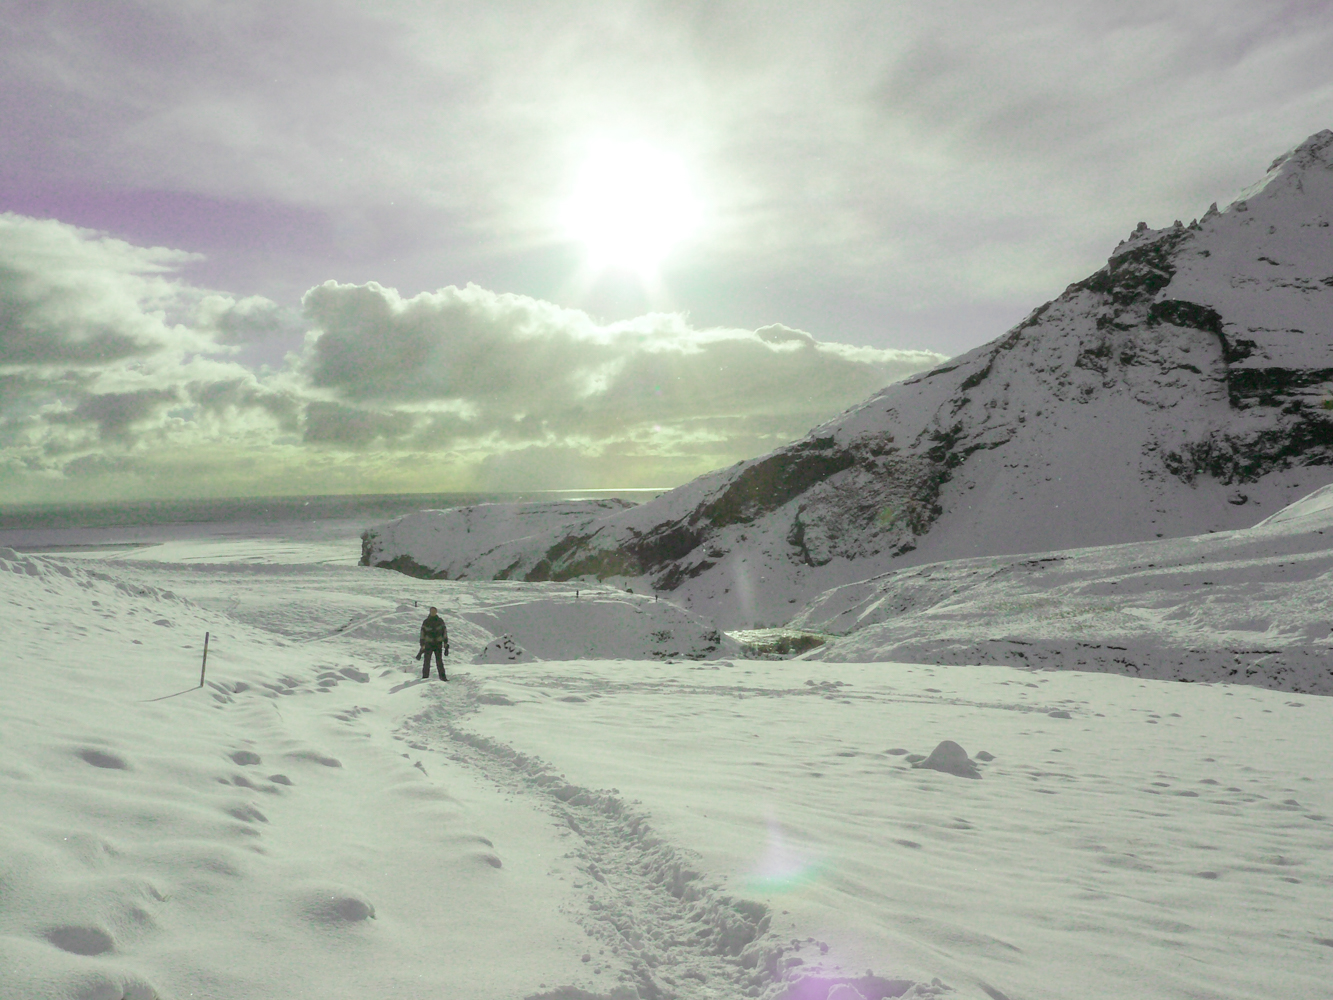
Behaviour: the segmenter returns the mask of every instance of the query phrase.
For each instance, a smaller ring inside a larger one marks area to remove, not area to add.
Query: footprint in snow
[[[297,904],[304,917],[312,923],[327,925],[351,924],[375,918],[375,907],[359,893],[340,888],[313,889],[302,895]]]
[[[114,754],[92,748],[83,748],[75,752],[76,756],[92,766],[105,769],[130,770],[129,764],[120,757]]]
[[[107,953],[114,949],[114,941],[109,933],[99,927],[68,925],[50,928],[43,935],[49,943],[62,950],[74,954],[85,956],[94,956]]]

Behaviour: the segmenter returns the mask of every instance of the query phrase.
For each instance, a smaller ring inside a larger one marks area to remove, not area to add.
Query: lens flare
[[[820,865],[813,859],[809,858],[787,841],[779,824],[774,820],[769,820],[767,825],[768,831],[768,842],[764,856],[755,870],[746,881],[747,887],[753,891],[776,894],[789,893],[813,881],[819,875]]]

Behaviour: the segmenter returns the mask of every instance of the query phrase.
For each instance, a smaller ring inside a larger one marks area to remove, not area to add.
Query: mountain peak
[[[1304,170],[1318,164],[1326,169],[1333,169],[1333,165],[1329,161],[1330,150],[1333,150],[1333,130],[1325,129],[1312,135],[1296,147],[1274,160],[1268,169],[1269,173],[1289,163],[1297,169]]]
[[[1333,130],[1325,129],[1312,135],[1303,142],[1274,160],[1263,178],[1240,193],[1229,208],[1245,211],[1250,201],[1263,194],[1271,198],[1286,192],[1304,193],[1307,182],[1316,178],[1323,186],[1333,181]]]

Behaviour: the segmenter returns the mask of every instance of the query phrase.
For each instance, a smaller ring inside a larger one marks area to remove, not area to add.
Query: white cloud
[[[469,285],[404,298],[388,287],[326,283],[308,291],[299,317],[260,297],[241,298],[192,285],[176,270],[193,258],[179,251],[138,247],[58,222],[0,216],[0,487],[10,499],[323,491],[352,492],[481,487],[534,489],[573,485],[663,485],[775,447],[897,378],[937,363],[940,355],[822,343],[807,333],[777,325],[754,330],[695,328],[679,314],[656,314],[604,325],[578,310]],[[304,347],[278,369],[246,367],[240,346],[287,337],[307,324]]]
[[[638,452],[668,454],[693,447],[700,456],[733,460],[789,439],[887,384],[943,360],[932,352],[885,350],[820,342],[807,333],[776,325],[756,330],[696,329],[680,314],[650,314],[624,323],[598,324],[584,313],[522,296],[495,293],[475,286],[451,287],[405,299],[380,285],[339,285],[331,281],[306,293],[305,310],[313,326],[300,369],[313,387],[362,410],[357,421],[344,414],[321,435],[328,441],[345,424],[348,443],[389,432],[384,413],[415,413],[437,446],[490,449],[580,446],[584,453],[599,454],[613,445],[636,440]],[[399,422],[392,431],[408,437],[409,424]],[[443,423],[430,423],[441,412],[449,415]]]
[[[204,348],[207,343],[173,321],[188,308],[177,285],[166,275],[195,255],[162,248],[142,248],[52,220],[39,220],[4,212],[0,217],[0,316],[4,336],[0,340],[0,366],[96,366],[173,348]]]

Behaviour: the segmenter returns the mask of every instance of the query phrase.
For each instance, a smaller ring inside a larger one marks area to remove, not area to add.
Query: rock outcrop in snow
[[[675,593],[676,599],[733,627],[781,623],[801,604],[827,588],[903,566],[960,558],[1172,537],[1243,527],[1328,481],[1333,438],[1333,131],[1322,131],[1273,164],[1265,179],[1220,213],[1214,205],[1199,221],[1154,230],[1141,223],[1099,271],[1039,308],[1007,334],[940,367],[887,388],[793,445],[705,476],[641,506],[618,510],[511,544],[469,560],[458,527],[414,549],[385,550],[380,566],[403,558],[452,576],[521,578],[531,580],[608,579]]]

